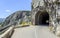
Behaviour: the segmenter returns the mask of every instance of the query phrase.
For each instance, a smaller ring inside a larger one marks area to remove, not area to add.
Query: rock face
[[[2,26],[11,25],[16,25],[17,24],[20,19],[21,21],[26,14],[28,16],[30,13],[30,11],[17,11],[7,17],[3,23]]]

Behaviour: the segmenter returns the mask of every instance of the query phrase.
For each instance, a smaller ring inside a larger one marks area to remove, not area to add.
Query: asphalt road
[[[50,32],[47,26],[29,26],[29,27],[17,28],[15,29],[14,33],[11,38],[57,38],[57,36]]]

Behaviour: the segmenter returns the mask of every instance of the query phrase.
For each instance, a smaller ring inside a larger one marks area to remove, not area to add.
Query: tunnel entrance
[[[49,25],[49,14],[46,12],[40,12],[40,11],[36,14],[35,19],[35,25]]]

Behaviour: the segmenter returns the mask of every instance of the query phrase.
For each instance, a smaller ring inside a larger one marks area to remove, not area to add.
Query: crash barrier
[[[10,37],[12,34],[14,30],[14,26],[11,26],[9,29],[2,34],[1,33],[0,38],[10,38]]]
[[[4,33],[7,29],[8,31],[8,28],[12,25],[7,25],[9,26],[5,26],[0,28],[0,34]]]
[[[14,29],[17,28],[26,27],[30,25],[18,25],[14,27]]]
[[[1,28],[0,31],[0,32],[4,30],[9,27],[11,26],[5,26]]]

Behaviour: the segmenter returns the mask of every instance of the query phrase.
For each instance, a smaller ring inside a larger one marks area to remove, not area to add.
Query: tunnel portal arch
[[[45,12],[38,11],[35,16],[35,25],[49,25],[49,16],[48,12],[44,11]]]

